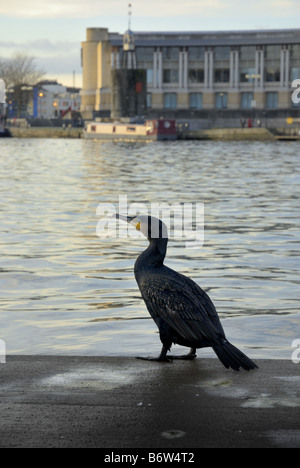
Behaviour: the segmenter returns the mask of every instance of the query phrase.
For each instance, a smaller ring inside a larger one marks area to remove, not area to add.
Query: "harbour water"
[[[99,218],[96,213],[98,204],[111,203],[117,207],[120,196],[127,197],[129,203],[140,202],[150,207],[151,203],[205,203],[205,243],[199,250],[186,248],[184,240],[170,239],[166,264],[191,277],[209,293],[218,310],[229,339],[253,358],[290,359],[293,352],[292,342],[300,339],[299,277],[300,251],[300,163],[298,142],[226,142],[184,141],[129,145],[97,141],[50,139],[2,139],[0,148],[1,166],[0,205],[1,247],[0,284],[0,339],[6,343],[6,354],[106,355],[130,356],[156,354],[160,349],[159,336],[140,296],[133,274],[134,259],[147,245],[147,239],[98,238],[96,228]],[[210,356],[212,351],[200,350],[198,356]]]

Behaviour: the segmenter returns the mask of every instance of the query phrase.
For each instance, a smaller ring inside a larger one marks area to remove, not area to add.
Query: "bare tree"
[[[6,82],[7,87],[13,86],[28,85],[34,86],[46,73],[42,70],[38,69],[35,62],[36,58],[22,51],[16,51],[11,58],[3,62],[3,77]]]
[[[24,87],[33,86],[42,79],[45,74],[43,70],[37,68],[37,66],[35,62],[36,58],[22,51],[16,51],[10,59],[2,60],[0,62],[0,75],[5,81],[7,89],[12,88],[14,89],[14,94],[17,105],[17,114],[20,115],[22,96],[24,89]]]
[[[8,79],[8,60],[0,59],[0,76],[5,82],[5,83],[7,87]]]

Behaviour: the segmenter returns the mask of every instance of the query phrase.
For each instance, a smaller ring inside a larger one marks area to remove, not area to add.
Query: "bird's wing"
[[[224,332],[217,313],[213,304],[208,295],[195,283],[190,279],[169,269],[168,274],[156,277],[156,275],[151,275],[143,282],[141,290],[143,297],[152,316],[155,315],[161,318],[183,338],[195,342],[203,341],[214,342],[224,336]]]

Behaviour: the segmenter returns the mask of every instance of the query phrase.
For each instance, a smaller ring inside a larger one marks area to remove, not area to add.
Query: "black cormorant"
[[[167,227],[162,221],[156,218],[142,215],[134,217],[124,216],[117,214],[116,218],[127,221],[148,238],[149,246],[137,259],[134,267],[135,277],[148,310],[159,330],[162,349],[158,358],[140,358],[155,361],[170,361],[174,359],[195,359],[197,348],[212,347],[217,356],[226,368],[231,368],[237,371],[241,368],[248,370],[256,368],[256,364],[227,340],[216,310],[209,296],[191,279],[171,269],[164,265],[168,239]],[[183,356],[166,356],[173,343],[190,348],[190,352]]]

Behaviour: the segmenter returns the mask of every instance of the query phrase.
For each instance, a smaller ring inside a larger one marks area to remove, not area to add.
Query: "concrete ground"
[[[0,364],[0,447],[59,447],[94,447],[107,449],[138,448],[174,450],[210,447],[266,447],[300,447],[300,366],[289,361],[271,360],[256,361],[260,368],[251,372],[226,370],[217,359],[198,359],[194,361],[175,361],[171,363],[159,363],[143,361],[132,358],[114,357],[8,356],[6,364]]]

